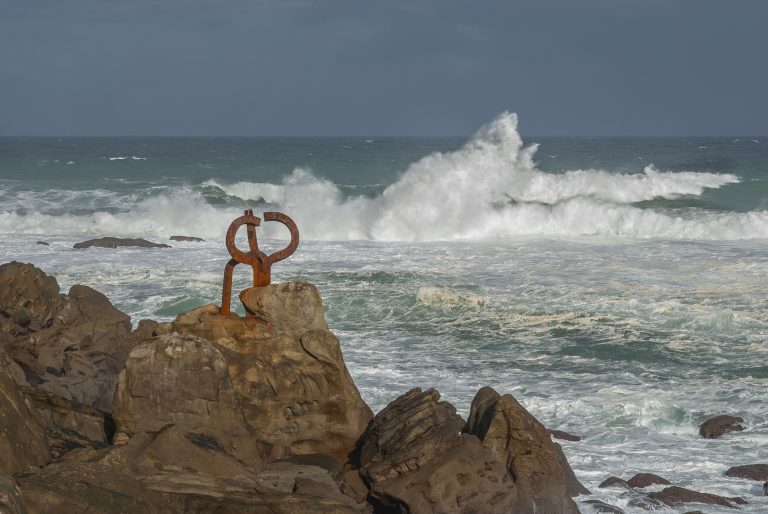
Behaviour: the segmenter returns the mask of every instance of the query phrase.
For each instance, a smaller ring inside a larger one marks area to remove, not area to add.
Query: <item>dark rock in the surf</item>
[[[22,499],[21,493],[15,480],[10,476],[0,473],[0,513],[5,514],[26,514],[27,511]]]
[[[598,485],[599,488],[616,487],[621,487],[629,489],[631,488],[627,481],[618,477],[614,476],[610,476],[605,480]]]
[[[658,475],[650,473],[641,473],[637,474],[626,482],[631,488],[645,488],[654,485],[671,485],[671,482],[664,478]]]
[[[737,505],[742,505],[748,503],[740,497],[725,497],[713,494],[699,492],[676,486],[672,486],[664,489],[662,491],[649,493],[647,497],[650,500],[674,507],[689,503],[698,503],[722,506],[729,508],[737,508]]]
[[[189,336],[165,335],[139,343],[133,348],[119,377],[112,412],[116,433],[130,437],[144,433],[155,433],[169,425],[177,426],[189,437],[195,440],[205,441],[255,468],[260,468],[261,462],[253,437],[246,425],[241,406],[232,383],[224,356],[214,345],[206,340]]]
[[[548,429],[548,431],[553,438],[563,440],[574,442],[581,441],[582,437],[575,435],[569,433],[561,430],[552,429]]]
[[[765,496],[768,496],[768,481],[766,481],[763,485],[762,489]]]
[[[747,465],[742,465],[729,468],[725,473],[726,476],[759,481],[768,481],[768,464],[751,464]]]
[[[49,246],[51,245],[47,242],[43,241],[37,241],[36,244],[39,245]]]
[[[141,238],[126,238],[104,237],[103,238],[93,239],[77,243],[72,247],[78,249],[83,249],[92,247],[107,248],[130,247],[157,248],[170,248],[169,245],[162,243],[154,243]]]
[[[170,240],[174,241],[183,242],[202,242],[206,241],[202,238],[192,236],[174,235],[170,237]]]
[[[710,439],[714,438],[718,438],[727,433],[737,431],[743,431],[744,427],[740,424],[744,421],[742,417],[727,415],[720,415],[706,421],[699,426],[699,432],[702,437]]]
[[[599,500],[585,500],[583,503],[591,506],[595,512],[603,514],[624,514],[624,511],[618,507],[611,505]]]

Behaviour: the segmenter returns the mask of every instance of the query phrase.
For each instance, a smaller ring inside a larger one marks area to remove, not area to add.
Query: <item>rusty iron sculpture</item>
[[[232,280],[233,270],[238,263],[247,264],[253,268],[253,286],[257,287],[269,285],[271,281],[271,267],[274,263],[285,259],[294,253],[299,243],[299,234],[297,226],[291,218],[281,212],[264,212],[264,221],[276,221],[281,223],[289,229],[291,237],[289,245],[283,249],[269,255],[259,250],[256,235],[256,227],[260,226],[261,219],[253,215],[253,210],[245,210],[244,215],[236,219],[230,224],[226,236],[226,247],[232,257],[225,267],[223,284],[222,301],[220,313],[225,316],[230,316]],[[243,252],[235,246],[235,237],[238,230],[242,225],[246,226],[249,251]],[[248,317],[253,316],[247,312]]]

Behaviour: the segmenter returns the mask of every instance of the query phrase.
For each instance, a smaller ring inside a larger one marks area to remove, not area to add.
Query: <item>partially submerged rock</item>
[[[170,248],[168,244],[151,242],[142,238],[128,238],[106,237],[93,239],[77,243],[72,247],[76,249],[83,249],[92,247],[107,248],[130,247],[157,248]]]
[[[759,481],[768,481],[768,464],[751,464],[747,465],[735,466],[728,469],[725,473],[726,476]]]
[[[651,473],[638,473],[626,482],[631,488],[645,488],[654,485],[669,485],[672,483],[661,476]]]
[[[742,417],[727,415],[720,415],[706,421],[699,426],[699,432],[702,437],[710,439],[714,438],[718,438],[727,433],[737,431],[743,431],[744,427],[740,424],[744,421]]]
[[[582,437],[560,430],[554,429],[548,429],[548,431],[553,438],[573,442],[577,442],[582,440]]]
[[[174,235],[170,237],[170,240],[174,241],[185,242],[204,242],[204,239],[198,237],[188,236],[178,235]]]
[[[676,486],[672,486],[666,488],[661,491],[647,494],[649,499],[670,506],[678,506],[690,503],[698,503],[722,506],[729,508],[737,508],[737,505],[742,505],[747,503],[742,499],[737,497],[730,498],[708,493],[699,492]]]

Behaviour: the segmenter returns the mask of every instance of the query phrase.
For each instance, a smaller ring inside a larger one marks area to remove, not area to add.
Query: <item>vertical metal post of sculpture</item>
[[[292,239],[287,247],[269,255],[259,250],[256,235],[256,227],[260,226],[261,219],[253,215],[253,211],[249,209],[245,211],[243,216],[236,219],[230,224],[226,236],[226,247],[232,257],[225,267],[223,285],[222,300],[220,312],[225,316],[230,316],[233,268],[239,263],[247,264],[253,267],[253,283],[254,287],[270,285],[271,279],[271,265],[292,255],[298,246],[299,240],[299,232],[293,220],[285,214],[277,212],[264,212],[264,221],[277,221],[288,227]],[[242,225],[246,225],[249,250],[245,253],[235,246],[235,237],[238,230]],[[251,318],[250,312],[246,314]]]

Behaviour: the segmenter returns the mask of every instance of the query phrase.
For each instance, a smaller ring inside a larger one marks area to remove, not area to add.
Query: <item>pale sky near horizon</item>
[[[0,135],[467,135],[505,110],[519,113],[521,134],[530,135],[768,135],[768,1],[764,0],[389,0],[383,1],[341,0],[0,0]]]

